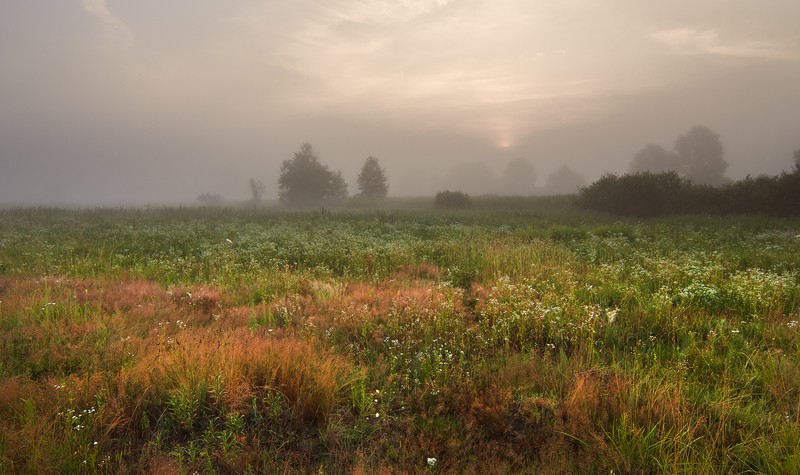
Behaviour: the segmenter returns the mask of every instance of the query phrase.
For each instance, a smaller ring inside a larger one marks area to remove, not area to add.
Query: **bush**
[[[764,175],[754,178],[749,177],[723,187],[695,184],[690,180],[680,177],[674,172],[654,174],[646,172],[619,176],[610,174],[580,190],[579,205],[585,208],[624,216],[645,217],[682,213],[687,214],[757,214],[779,216],[797,216],[800,212],[800,173],[785,173],[772,177]]]
[[[783,216],[791,216],[800,214],[800,173],[784,173],[773,177],[762,175],[755,178],[748,177],[728,186],[724,189],[728,198],[728,212],[739,213],[752,213]]]
[[[691,186],[689,181],[681,178],[674,172],[655,173],[645,172],[636,173],[620,176],[609,174],[588,186],[580,189],[579,198],[580,205],[586,208],[609,212],[625,216],[648,217],[677,212],[682,208],[681,198],[686,197]]]
[[[437,193],[434,200],[434,207],[448,209],[468,209],[471,205],[471,200],[468,194],[460,191],[452,191],[446,190]]]

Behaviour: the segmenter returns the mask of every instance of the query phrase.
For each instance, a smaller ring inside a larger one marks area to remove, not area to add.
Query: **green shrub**
[[[468,209],[471,205],[471,200],[468,194],[460,191],[453,191],[445,190],[437,193],[434,199],[434,203],[437,208],[452,209]]]
[[[800,173],[783,173],[777,176],[762,175],[756,178],[749,177],[722,187],[695,184],[690,180],[679,176],[674,172],[655,173],[645,172],[619,176],[612,174],[605,175],[595,182],[580,190],[579,203],[581,207],[623,216],[646,217],[674,214],[710,214],[714,215],[737,214],[754,214],[780,216],[795,216],[800,214]]]
[[[579,201],[582,206],[586,208],[609,212],[625,216],[647,217],[673,213],[681,210],[681,197],[686,197],[691,186],[689,181],[680,177],[674,172],[657,173],[639,172],[620,176],[611,174],[605,175],[599,180],[580,190]]]

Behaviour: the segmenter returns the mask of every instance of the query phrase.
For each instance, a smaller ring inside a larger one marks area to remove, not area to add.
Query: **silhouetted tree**
[[[570,194],[577,193],[580,187],[586,186],[586,181],[584,177],[566,165],[562,165],[559,169],[549,175],[546,181],[545,188],[548,193],[553,194]]]
[[[519,158],[509,161],[500,179],[501,190],[502,194],[513,195],[528,195],[532,194],[537,179],[537,175],[532,164],[527,160],[523,158]]]
[[[320,163],[310,144],[304,142],[299,152],[294,153],[294,158],[283,162],[279,179],[279,197],[282,202],[292,205],[315,205],[327,198],[342,198],[347,196],[347,185],[339,172],[331,172],[328,167]]]
[[[383,169],[381,168],[377,158],[370,156],[366,160],[357,179],[360,196],[372,198],[381,198],[386,197],[388,190],[387,178]]]
[[[730,182],[723,175],[728,166],[723,157],[723,148],[719,136],[708,128],[704,126],[695,126],[687,133],[678,137],[674,147],[678,157],[683,175],[699,184],[718,186]]]
[[[251,198],[254,203],[259,203],[261,200],[265,191],[265,184],[262,182],[253,178],[250,178],[249,183],[249,187],[251,195]]]
[[[348,186],[342,175],[340,171],[337,171],[332,173],[330,184],[329,198],[339,199],[343,199],[348,197]]]
[[[633,158],[629,168],[631,173],[642,173],[646,172],[655,173],[660,173],[673,171],[677,172],[680,168],[680,163],[676,154],[667,150],[659,145],[649,144],[637,153]]]
[[[794,162],[795,160],[794,167],[794,173],[800,173],[800,149],[799,149],[794,152]]]

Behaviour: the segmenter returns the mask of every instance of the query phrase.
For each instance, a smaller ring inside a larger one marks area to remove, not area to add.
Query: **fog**
[[[508,181],[507,165],[523,158],[536,174],[529,193],[557,192],[547,180],[565,165],[590,182],[606,172],[625,172],[634,154],[651,142],[671,149],[677,137],[696,125],[706,125],[722,138],[730,179],[788,170],[800,139],[800,1],[684,0],[654,4],[632,0],[587,1],[471,0],[319,1],[105,0],[4,0],[0,5],[0,204],[103,204],[190,203],[207,191],[233,201],[248,199],[247,179],[253,177],[267,184],[266,198],[277,197],[280,164],[309,141],[323,163],[343,174],[354,194],[359,169],[369,155],[377,157],[388,175],[390,196],[429,195],[446,188],[482,193],[526,192]]]

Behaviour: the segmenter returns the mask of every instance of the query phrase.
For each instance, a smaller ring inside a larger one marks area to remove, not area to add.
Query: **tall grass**
[[[99,472],[446,472],[795,473],[800,451],[800,337],[800,221],[762,218],[669,218],[650,221],[624,221],[570,209],[564,216],[535,210],[480,209],[439,213],[432,210],[308,211],[178,209],[70,211],[43,209],[0,211],[0,472],[72,473]]]

